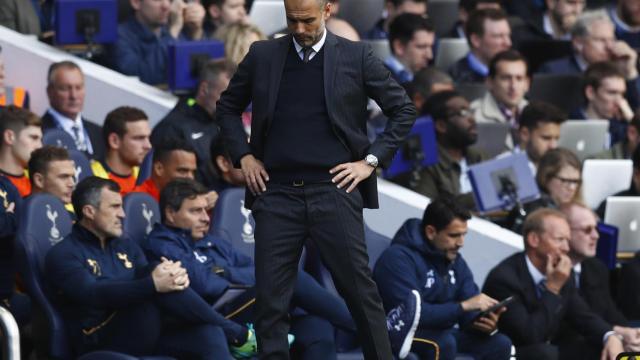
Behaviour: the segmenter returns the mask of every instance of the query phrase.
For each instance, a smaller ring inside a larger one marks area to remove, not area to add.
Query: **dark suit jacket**
[[[589,306],[591,310],[612,326],[617,325],[626,326],[628,322],[616,306],[612,298],[609,280],[609,271],[599,258],[591,258],[582,262],[581,267],[579,293]],[[578,330],[571,325],[568,321],[563,321],[559,333],[558,342],[568,342],[580,337]]]
[[[396,150],[411,128],[416,116],[416,110],[402,87],[395,82],[381,61],[375,57],[368,44],[349,41],[327,32],[324,48],[324,85],[327,111],[335,134],[349,149],[352,161],[360,160],[370,153],[376,156],[383,167],[389,164]],[[253,44],[217,105],[217,118],[235,166],[239,166],[240,159],[249,152],[262,161],[265,139],[269,134],[286,57],[292,42],[291,34],[274,40],[260,41]],[[368,97],[376,100],[389,120],[384,131],[371,145],[366,134],[367,107]],[[378,206],[376,177],[372,175],[358,186],[363,198],[364,207],[374,208]],[[251,101],[253,113],[250,144],[248,144],[241,120],[241,114]],[[249,209],[254,199],[248,190],[245,204]]]
[[[549,341],[554,341],[559,334],[560,321],[567,321],[593,344],[600,345],[606,332],[611,330],[611,326],[589,309],[588,305],[579,295],[572,280],[568,281],[561,290],[560,295],[556,295],[548,291],[543,291],[541,297],[537,296],[536,287],[526,265],[524,252],[519,252],[509,257],[492,269],[485,282],[483,292],[496,299],[503,299],[514,294],[518,299],[509,305],[508,309],[501,317],[499,321],[499,330],[509,336],[516,347],[543,343]]]
[[[93,154],[85,153],[90,159],[102,160],[105,156],[105,146],[102,131],[102,127],[83,118],[82,120],[84,128],[88,134],[93,150]],[[47,111],[42,117],[42,129],[44,133],[49,129],[58,128],[53,116]]]
[[[569,56],[547,62],[540,67],[538,72],[548,74],[582,74],[582,71],[579,66],[575,57],[573,56]]]
[[[640,283],[640,252],[638,252],[633,259],[623,265],[620,274],[618,293],[618,303],[626,316],[632,319],[640,319],[640,297],[640,286],[637,285]]]
[[[462,83],[484,83],[486,77],[474,71],[469,64],[467,56],[465,56],[457,61],[449,67],[448,72],[455,82],[459,84]]]

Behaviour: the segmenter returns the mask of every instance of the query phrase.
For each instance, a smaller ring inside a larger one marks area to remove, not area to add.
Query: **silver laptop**
[[[583,182],[582,187],[583,200],[589,207],[594,209],[598,207],[600,203],[609,196],[629,188],[633,173],[633,162],[627,159],[623,160],[612,160],[588,159],[583,162],[582,175]]]
[[[564,122],[561,126],[559,145],[572,151],[582,160],[601,152],[608,147],[610,138],[608,132],[609,120],[569,120]]]
[[[507,136],[511,136],[510,129],[510,125],[505,123],[497,123],[480,122],[476,123],[478,136],[477,141],[473,147],[479,150],[490,158],[493,158],[502,153],[509,150],[505,143]]]
[[[619,228],[618,251],[627,252],[635,252],[640,250],[640,197],[608,197],[605,215],[605,223],[613,225]]]

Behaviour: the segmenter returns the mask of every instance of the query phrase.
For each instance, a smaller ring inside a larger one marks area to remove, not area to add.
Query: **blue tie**
[[[536,286],[536,294],[538,299],[540,299],[542,296],[546,289],[546,280],[544,279],[540,281],[539,281],[537,285]]]

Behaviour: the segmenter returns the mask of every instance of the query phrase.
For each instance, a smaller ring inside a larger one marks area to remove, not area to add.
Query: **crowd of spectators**
[[[428,0],[385,0],[383,13],[370,29],[357,29],[339,14],[339,0],[329,0],[333,11],[326,28],[353,41],[388,42],[388,56],[379,59],[406,91],[421,116],[433,122],[438,162],[388,179],[432,199],[421,219],[407,219],[372,269],[391,323],[417,297],[422,302],[420,320],[411,350],[419,359],[452,359],[461,352],[479,359],[509,359],[514,346],[517,359],[614,359],[619,352],[640,350],[640,330],[634,327],[640,319],[640,254],[612,272],[597,258],[598,224],[604,218],[606,202],[591,210],[583,201],[581,156],[559,145],[561,126],[567,120],[608,120],[607,147],[591,158],[633,160],[633,174],[629,188],[612,196],[639,196],[640,188],[640,83],[637,51],[640,47],[640,6],[637,1],[535,0],[459,0],[458,18],[450,30],[440,34]],[[244,358],[257,354],[250,303],[254,294],[250,291],[220,309],[211,308],[224,291],[237,284],[250,289],[256,284],[252,259],[240,253],[225,238],[209,231],[220,191],[246,186],[242,172],[235,168],[216,120],[216,105],[253,43],[273,37],[250,22],[246,0],[130,0],[122,9],[128,16],[119,24],[117,42],[107,48],[105,65],[154,86],[166,85],[168,46],[177,41],[218,40],[224,42],[225,58],[207,61],[197,74],[197,86],[154,126],[137,104],[115,108],[101,119],[86,119],[83,114],[86,94],[83,70],[73,60],[51,64],[46,77],[47,111],[39,116],[30,111],[30,93],[18,84],[5,84],[5,70],[0,53],[0,239],[0,304],[12,312],[25,336],[24,357],[33,349],[29,341],[34,311],[20,281],[18,259],[13,249],[23,198],[45,192],[60,200],[75,223],[72,232],[46,256],[46,279],[68,327],[74,351],[79,354],[98,349],[129,352],[134,355],[167,354],[188,358]],[[523,236],[524,250],[496,263],[482,287],[474,281],[473,272],[461,255],[471,214],[480,216],[468,170],[471,165],[523,152],[541,197],[487,218]],[[334,329],[355,339],[355,326],[343,300],[323,287],[303,270],[296,281],[289,344],[297,359],[333,359],[338,351]],[[0,25],[47,39],[55,28],[51,1],[0,0]],[[133,192],[147,193],[159,204],[162,218],[146,239],[122,238],[122,198]],[[582,99],[579,104],[533,99],[528,95],[536,76],[569,75],[580,79],[580,90],[565,97]],[[44,134],[56,130],[65,132],[89,162],[92,176],[80,182],[70,150],[42,143]],[[466,39],[469,51],[443,69],[434,64],[443,39]],[[501,124],[509,127],[497,156],[483,148],[479,124]],[[370,104],[370,118],[365,119],[371,140],[385,127],[386,117]],[[565,48],[564,54],[529,54],[530,44]],[[159,326],[154,333],[131,326],[128,317]],[[183,333],[159,325],[168,313]],[[471,85],[482,88],[480,96],[473,96],[463,89]],[[244,129],[250,129],[251,105],[243,115]],[[516,299],[505,307],[495,305],[512,295]],[[100,280],[106,277],[122,280],[115,285]],[[131,334],[145,334],[133,345]],[[149,174],[143,175],[144,162],[149,162]]]

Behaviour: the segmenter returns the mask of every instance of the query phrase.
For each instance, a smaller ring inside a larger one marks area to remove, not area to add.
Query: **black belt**
[[[301,187],[313,185],[328,184],[332,184],[332,180],[309,180],[305,181],[304,179],[294,179],[296,180],[278,181],[269,181],[268,183],[294,187]]]

